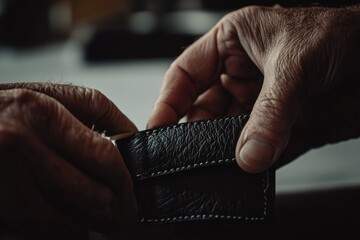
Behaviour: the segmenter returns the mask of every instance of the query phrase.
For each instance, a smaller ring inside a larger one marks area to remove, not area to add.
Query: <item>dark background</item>
[[[74,29],[81,25],[87,24],[92,26],[94,30],[84,43],[83,50],[84,59],[88,62],[98,62],[137,58],[159,58],[168,57],[172,58],[178,55],[184,48],[209,29],[208,25],[216,22],[226,13],[248,5],[256,5],[271,6],[275,4],[279,4],[285,7],[312,6],[323,6],[338,7],[352,4],[359,1],[249,1],[229,0],[225,1],[209,0],[139,0],[135,1],[127,0],[102,0],[38,0],[34,1],[22,0],[0,0],[0,44],[21,50],[36,47],[56,41],[61,41],[69,37]],[[199,25],[196,32],[186,29],[178,29],[178,24],[187,20]],[[207,18],[203,19],[201,14],[206,14]],[[190,12],[193,20],[188,18]],[[201,24],[205,26],[201,30]],[[139,32],[136,28],[140,28]]]
[[[359,1],[296,1],[241,1],[151,0],[147,1],[105,0],[0,0],[0,83],[12,81],[50,81],[71,83],[97,88],[107,95],[127,115],[141,128],[145,125],[147,114],[160,86],[161,79],[172,59],[228,12],[249,5],[264,5],[271,6],[277,3],[285,7],[316,6],[339,7],[352,4]],[[360,223],[359,158],[360,140],[330,146],[313,151],[280,170],[277,174],[277,194],[273,226],[269,227],[226,225],[217,224],[207,225],[185,225],[164,231],[147,233],[147,239],[313,239],[357,239],[360,233]],[[190,28],[179,28],[179,22],[189,22],[194,25],[201,23],[195,32]],[[128,239],[133,239],[138,235],[145,235],[138,229],[130,229]],[[69,40],[80,36],[80,44],[66,44]],[[94,233],[92,240],[106,239],[102,236]],[[84,29],[91,29],[84,34],[77,34]],[[81,54],[81,62],[77,58],[78,49]],[[116,239],[127,239],[123,234]],[[160,57],[167,60],[154,61]],[[93,64],[89,66],[82,63]]]

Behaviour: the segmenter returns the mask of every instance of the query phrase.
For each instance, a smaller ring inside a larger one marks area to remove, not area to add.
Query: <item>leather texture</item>
[[[275,183],[275,171],[271,169],[259,174],[250,174],[241,170],[236,163],[235,156],[235,149],[237,141],[243,127],[248,119],[247,115],[192,122],[183,123],[156,129],[152,129],[138,132],[124,139],[120,139],[115,142],[132,176],[139,210],[140,221],[148,223],[163,223],[193,221],[211,221],[215,220],[224,221],[263,222],[271,217],[274,203]]]

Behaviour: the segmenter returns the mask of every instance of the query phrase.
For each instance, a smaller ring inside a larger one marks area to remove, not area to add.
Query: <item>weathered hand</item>
[[[1,191],[0,204],[0,219],[2,232],[16,232],[22,234],[33,234],[50,239],[78,239],[90,229],[107,232],[111,231],[122,223],[126,223],[135,212],[132,182],[121,156],[113,144],[99,133],[105,131],[110,134],[115,134],[136,131],[136,127],[116,108],[114,104],[97,90],[67,85],[26,83],[22,84],[0,84],[0,187]]]
[[[246,113],[251,115],[239,139],[236,150],[237,161],[241,168],[250,172],[260,172],[272,165],[282,156],[279,165],[285,164],[311,148],[329,143],[360,136],[360,127],[359,74],[355,68],[359,66],[360,18],[359,6],[348,8],[297,8],[287,9],[283,8],[247,7],[227,15],[210,31],[188,48],[173,63],[167,72],[159,95],[148,123],[149,128],[178,122],[184,115],[189,121],[220,116]]]

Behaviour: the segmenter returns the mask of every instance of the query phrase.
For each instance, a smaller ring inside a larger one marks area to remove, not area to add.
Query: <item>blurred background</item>
[[[294,1],[188,0],[40,0],[33,1],[21,0],[0,0],[0,83],[13,82],[45,82],[70,83],[99,89],[115,103],[141,130],[145,128],[146,122],[158,92],[164,74],[173,59],[177,56],[190,44],[209,29],[228,12],[250,4],[271,6],[277,4],[287,7],[294,6],[340,6],[352,4],[359,1],[304,1],[298,2]],[[296,161],[279,170],[277,176],[277,193],[360,185],[360,140],[351,140],[310,151]]]
[[[164,74],[173,59],[177,56],[190,44],[207,31],[227,13],[247,5],[270,5],[279,4],[285,7],[300,6],[326,6],[335,7],[353,4],[359,1],[287,1],[195,0],[44,0],[29,1],[25,0],[0,0],[0,83],[15,82],[40,82],[69,83],[98,89],[111,99],[136,125],[140,130],[145,129],[146,122],[155,100]],[[294,204],[281,203],[281,196],[291,193],[301,193],[327,189],[355,187],[360,186],[360,138],[326,146],[306,153],[296,161],[284,167],[277,172],[277,192],[280,202],[288,215],[286,219],[291,219],[293,211],[286,211],[293,208]],[[309,197],[312,206],[319,207],[324,202],[315,202]],[[326,218],[333,220],[332,216],[324,215],[321,211],[322,221]],[[300,195],[293,195],[293,203]],[[302,208],[298,208],[297,214],[303,212]],[[330,206],[329,211],[323,210],[331,213],[334,209]],[[318,227],[316,220],[312,226]],[[341,207],[337,212],[344,212]],[[358,223],[360,218],[356,214]],[[339,217],[339,222],[344,219]]]
[[[82,55],[87,62],[100,61],[110,61],[122,59],[141,58],[173,57],[177,55],[189,44],[208,30],[226,13],[248,5],[262,5],[271,6],[275,4],[279,4],[285,7],[300,6],[345,6],[358,1],[290,1],[245,1],[229,0],[225,1],[207,0],[40,0],[33,2],[22,0],[0,0],[0,44],[18,49],[31,48],[46,44],[67,40],[73,36],[74,31],[86,27],[92,32],[83,38]]]

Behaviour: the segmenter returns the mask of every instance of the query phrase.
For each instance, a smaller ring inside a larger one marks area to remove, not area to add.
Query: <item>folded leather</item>
[[[239,116],[192,122],[178,124],[161,128],[147,130],[138,132],[124,139],[120,139],[115,142],[122,155],[132,177],[139,210],[140,222],[157,223],[179,222],[197,220],[225,220],[251,222],[261,222],[270,219],[274,202],[275,184],[275,173],[272,169],[259,174],[252,174],[242,171],[235,162],[235,148],[240,133],[248,118],[245,114]]]

